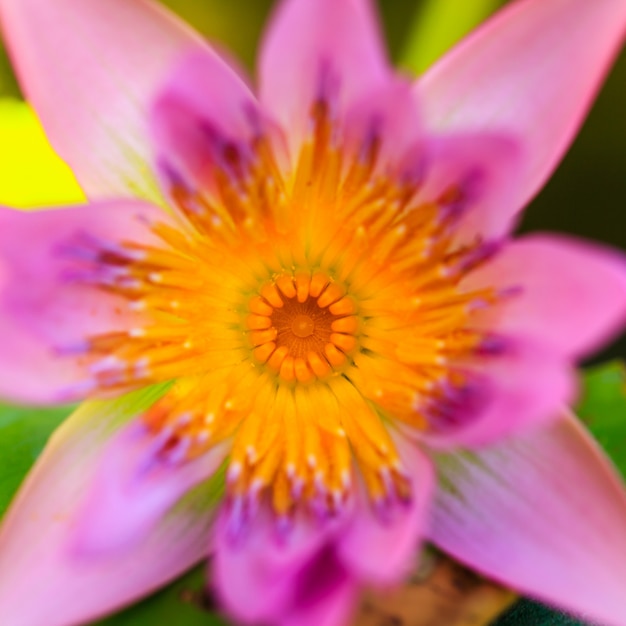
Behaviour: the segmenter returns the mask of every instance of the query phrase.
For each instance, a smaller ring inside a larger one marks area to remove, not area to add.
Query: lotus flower
[[[430,540],[460,560],[519,591],[609,624],[623,624],[626,613],[626,497],[612,467],[566,409],[575,394],[574,363],[619,329],[626,319],[626,262],[618,253],[562,237],[534,235],[511,239],[520,210],[539,189],[571,141],[626,30],[626,2],[619,0],[521,0],[510,5],[414,82],[393,73],[383,51],[374,16],[367,0],[283,0],[262,43],[256,96],[239,73],[181,23],[145,0],[0,0],[0,12],[8,44],[24,89],[57,152],[68,162],[90,202],[84,205],[27,214],[6,208],[0,213],[0,393],[9,400],[45,404],[89,400],[58,430],[13,503],[0,534],[0,616],[10,626],[63,626],[85,623],[151,591],[212,553],[210,578],[226,611],[238,622],[332,626],[347,623],[361,587],[396,584],[414,567],[421,542]]]

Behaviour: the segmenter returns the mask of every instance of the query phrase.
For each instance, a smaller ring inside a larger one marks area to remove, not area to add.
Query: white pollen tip
[[[256,457],[256,450],[254,446],[250,445],[246,447],[246,455],[249,461],[253,462]]]
[[[128,331],[128,335],[132,338],[139,338],[145,336],[146,332],[143,328],[133,328]]]
[[[129,301],[128,306],[129,310],[136,312],[143,311],[147,308],[145,301],[141,300],[136,300],[134,301]]]
[[[317,464],[317,462],[315,457],[313,454],[309,454],[307,458],[307,462],[310,468],[315,468]]]
[[[195,439],[197,443],[206,443],[208,440],[210,436],[210,432],[205,430],[201,430],[196,436]]]
[[[337,431],[337,435],[340,437],[344,438],[346,437],[346,433],[344,429],[340,428]]]
[[[110,355],[96,362],[89,367],[89,371],[96,374],[114,371],[120,371],[125,369],[126,363],[117,357],[112,355]]]
[[[228,469],[227,474],[227,482],[233,482],[238,479],[241,474],[242,470],[242,466],[240,462],[236,461],[231,463]]]
[[[139,359],[134,363],[133,368],[136,376],[144,376],[144,377],[148,375],[150,371],[150,363],[149,359],[144,357]]]
[[[183,348],[187,350],[191,349],[193,345],[194,344],[190,341],[186,341],[183,345]]]
[[[251,495],[256,495],[265,486],[265,482],[260,478],[259,477],[255,477],[251,482],[249,492],[250,490]]]
[[[143,283],[141,280],[135,279],[128,279],[130,280],[126,280],[122,281],[122,286],[132,289],[134,289],[138,290],[143,288]]]
[[[224,403],[224,408],[227,410],[231,410],[233,407],[233,402],[229,400]]]
[[[205,424],[209,424],[213,423],[215,419],[215,415],[212,413],[207,413],[204,418],[204,422]]]
[[[147,251],[136,249],[126,250],[125,249],[124,253],[127,257],[135,261],[145,261],[148,257]]]
[[[179,415],[175,422],[177,426],[182,427],[187,426],[192,421],[192,417],[191,413],[187,412],[186,412]]]
[[[349,471],[347,470],[343,470],[345,471],[342,471],[340,476],[342,485],[343,485],[345,490],[348,490],[351,486],[351,476]]]
[[[162,277],[160,273],[156,272],[152,272],[148,274],[148,276],[149,280],[154,283],[161,283],[162,281]]]
[[[176,309],[180,308],[180,304],[178,301],[174,300],[173,300],[171,301],[170,302],[170,307],[174,309]]]
[[[292,479],[295,477],[296,473],[296,468],[294,464],[292,463],[288,463],[285,468],[285,471],[288,478]]]

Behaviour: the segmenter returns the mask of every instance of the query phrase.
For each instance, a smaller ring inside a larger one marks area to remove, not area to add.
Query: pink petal
[[[240,544],[233,543],[232,538],[223,535],[217,538],[213,567],[218,594],[228,612],[240,622],[249,624],[270,623],[279,626],[343,626],[354,609],[358,588],[356,581],[338,557],[330,540],[330,534],[307,523],[297,524],[290,534],[280,538],[269,520],[256,518],[253,522],[252,537]]]
[[[511,4],[464,41],[427,72],[416,87],[424,101],[427,124],[432,130],[469,132],[482,131],[512,133],[525,142],[529,158],[521,189],[500,211],[509,215],[515,213],[535,194],[558,163],[578,129],[621,42],[626,28],[626,4],[621,0],[590,1],[586,0],[522,0]]]
[[[300,575],[295,584],[296,596],[288,610],[280,616],[276,622],[278,626],[344,626],[353,622],[352,618],[359,598],[360,588],[355,579],[340,563],[331,550],[319,554],[317,559]]]
[[[408,503],[395,503],[377,514],[373,511],[371,503],[362,500],[355,513],[352,522],[348,525],[338,542],[338,556],[354,576],[361,580],[377,584],[394,583],[408,575],[414,566],[420,540],[424,534],[427,521],[427,515],[434,484],[434,475],[432,465],[417,446],[397,437],[396,439],[404,470],[413,487],[412,500]]]
[[[345,128],[343,141],[345,148],[353,154],[355,158],[366,161],[372,152],[376,153],[377,163],[383,174],[394,173],[399,167],[416,168],[422,162],[421,154],[423,150],[424,136],[418,102],[409,82],[401,78],[387,80],[385,84],[369,91],[354,103],[346,113]],[[408,164],[402,162],[409,160],[412,154],[418,154],[417,164],[412,162]]]
[[[626,559],[626,493],[615,472],[596,444],[573,417],[568,415],[543,427],[477,452],[437,457],[441,486],[434,508],[431,538],[438,546],[456,558],[505,585],[603,624],[623,625],[626,612]]]
[[[182,496],[199,483],[208,479],[217,471],[225,456],[226,451],[222,445],[189,462],[172,462],[159,458],[159,442],[143,425],[135,423],[124,429],[111,440],[102,451],[86,497],[79,509],[73,541],[77,553],[89,556],[105,556],[130,550],[158,523],[160,519]]]
[[[502,206],[507,205],[518,192],[524,163],[520,142],[510,136],[483,132],[471,134],[460,133],[449,136],[433,136],[424,144],[422,157],[418,153],[411,163],[410,154],[406,166],[422,168],[416,175],[423,177],[423,185],[417,201],[433,202],[454,188],[458,197],[450,206],[442,207],[453,221],[457,234],[457,243],[473,243],[478,235],[487,240],[498,238],[511,230],[514,225],[510,214],[502,211]]]
[[[72,352],[79,354],[87,336],[98,333],[126,329],[137,323],[137,316],[128,312],[125,301],[76,279],[75,274],[84,272],[85,263],[89,263],[90,241],[114,245],[129,238],[141,243],[156,239],[149,230],[149,222],[166,219],[165,214],[155,207],[137,202],[114,202],[50,211],[22,212],[0,207],[0,335],[3,348],[0,354],[0,396],[16,401],[39,403],[67,401],[58,392],[83,377]]]
[[[210,181],[216,167],[228,173],[236,156],[243,168],[250,156],[250,145],[267,128],[255,98],[247,86],[235,71],[215,53],[209,51],[189,56],[179,63],[166,84],[156,98],[151,111],[151,122],[156,154],[165,176],[165,184],[178,184],[180,177],[195,186],[205,187]]]
[[[491,261],[469,276],[466,282],[467,289],[488,286],[520,288],[520,293],[506,301],[497,317],[485,321],[495,332],[532,337],[565,355],[581,356],[592,351],[621,329],[626,321],[626,257],[613,250],[601,248],[584,242],[559,236],[535,235],[524,237],[509,244]]]
[[[270,622],[275,623],[279,616],[286,613],[295,589],[295,581],[298,575],[323,547],[328,538],[327,534],[307,520],[298,520],[288,532],[282,534],[276,520],[268,510],[262,509],[247,521],[245,528],[234,533],[232,510],[224,510],[218,523],[214,541],[215,551],[213,562],[213,574],[219,597],[229,612],[239,620],[248,623]]]
[[[13,626],[63,626],[87,623],[152,591],[180,574],[206,554],[207,540],[212,514],[206,493],[192,492],[175,506],[128,551],[98,557],[78,558],[73,547],[77,511],[91,487],[91,477],[96,469],[103,449],[113,432],[149,406],[160,394],[153,388],[112,402],[101,402],[85,405],[58,430],[14,501],[0,530],[0,611],[3,623]],[[33,601],[33,590],[37,590],[37,601]]]
[[[335,105],[334,113],[342,111],[361,96],[384,83],[389,71],[375,18],[369,0],[284,0],[273,18],[263,43],[260,60],[260,99],[269,112],[274,115],[283,126],[291,142],[291,147],[296,151],[309,127],[309,117],[312,105],[322,98]]]
[[[428,435],[427,440],[430,445],[447,447],[467,446],[472,447],[488,444],[541,423],[552,420],[562,406],[571,402],[576,388],[574,371],[570,363],[559,354],[539,343],[508,337],[497,337],[491,350],[477,356],[465,367],[467,382],[465,386],[448,388],[439,404],[435,405],[430,421],[434,426],[434,432]]]
[[[159,6],[143,0],[0,0],[0,10],[5,38],[17,68],[23,89],[39,115],[53,147],[67,161],[89,197],[113,197],[121,195],[139,195],[155,198],[158,193],[150,170],[151,154],[146,117],[150,100],[172,65],[181,55],[203,46],[195,35]]]

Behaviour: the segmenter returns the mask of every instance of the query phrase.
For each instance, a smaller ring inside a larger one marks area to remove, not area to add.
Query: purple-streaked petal
[[[151,110],[151,123],[156,155],[164,176],[165,185],[178,183],[178,177],[202,188],[211,182],[215,169],[237,176],[250,162],[252,142],[268,129],[254,96],[238,74],[218,55],[210,51],[186,57],[175,69],[169,80],[157,96]]]
[[[626,612],[626,497],[623,485],[598,446],[570,414],[549,424],[479,451],[436,456],[441,481],[433,511],[430,539],[442,549],[469,566],[514,589],[606,625],[623,625]]]
[[[424,136],[418,101],[409,82],[402,78],[394,78],[366,93],[351,106],[346,114],[343,143],[345,150],[353,157],[367,164],[375,154],[375,163],[384,175],[395,174],[400,166],[418,168],[414,163],[404,163],[411,154],[422,155]],[[418,157],[418,165],[422,161]]]
[[[166,220],[166,215],[154,206],[138,202],[112,202],[46,211],[24,212],[0,207],[0,339],[2,346],[0,353],[0,396],[10,400],[31,403],[66,402],[70,399],[58,393],[84,376],[76,362],[87,337],[96,333],[128,329],[138,322],[138,316],[129,312],[125,301],[89,284],[88,266],[97,262],[98,244],[114,249],[121,241],[131,239],[141,243],[157,239],[149,230],[150,222]]]
[[[222,445],[193,460],[176,462],[161,457],[163,441],[155,440],[155,436],[142,424],[133,423],[117,434],[103,450],[85,499],[79,508],[73,542],[77,553],[92,556],[106,556],[130,549],[140,541],[181,497],[191,489],[214,474],[224,459],[226,451]]]
[[[17,495],[0,529],[0,614],[4,623],[14,626],[63,626],[87,623],[152,591],[177,576],[206,555],[214,500],[205,490],[194,490],[181,500],[128,551],[96,556],[78,555],[74,547],[77,511],[92,486],[90,481],[97,467],[103,447],[118,428],[151,405],[161,392],[154,388],[116,400],[86,404],[67,420],[55,434]],[[33,602],[33,589],[37,589],[37,601]]]
[[[148,133],[148,107],[155,90],[180,55],[205,48],[200,39],[161,7],[146,0],[1,0],[0,11],[4,34],[26,95],[37,111],[53,146],[70,166],[87,195],[92,198],[140,195],[152,199],[159,198],[151,168],[151,149]]]
[[[272,20],[262,46],[259,69],[260,99],[269,112],[282,124],[289,138],[291,147],[296,151],[309,127],[311,108],[315,102],[323,100],[331,105],[333,114],[339,113],[366,93],[383,84],[390,74],[370,0],[283,0]]]
[[[334,551],[330,548],[320,553],[294,581],[295,595],[286,611],[279,615],[276,622],[278,626],[343,626],[350,623],[359,597],[360,587],[355,578],[340,561]]]
[[[525,142],[528,159],[522,186],[501,209],[502,213],[510,215],[516,212],[535,194],[558,163],[577,131],[603,78],[621,43],[626,29],[626,4],[621,0],[605,0],[590,2],[586,0],[523,0],[512,3],[456,47],[425,74],[416,86],[424,105],[428,128],[441,132],[459,131],[463,132],[482,131],[512,133]]]
[[[213,561],[214,582],[221,602],[238,621],[251,624],[268,623],[284,626],[308,625],[343,626],[354,608],[358,586],[355,578],[341,560],[335,549],[332,538],[338,526],[331,522],[326,526],[317,525],[310,520],[298,519],[286,534],[267,511],[263,511],[252,520],[247,533],[234,539],[230,532],[227,516],[223,515],[215,541],[215,553]]]
[[[511,242],[488,263],[467,278],[466,287],[471,289],[489,286],[516,290],[520,293],[509,298],[484,322],[495,332],[533,337],[565,355],[578,356],[591,352],[623,327],[626,320],[626,257],[615,251],[570,238],[548,235],[530,235]]]
[[[492,443],[502,438],[552,420],[562,406],[571,403],[576,389],[576,378],[571,363],[560,354],[539,343],[527,339],[499,337],[484,352],[472,358],[465,368],[466,384],[443,389],[439,401],[433,402],[428,418],[434,429],[427,437],[428,444],[438,447],[479,446]]]
[[[473,243],[478,235],[487,240],[497,239],[511,230],[514,225],[511,213],[502,212],[502,206],[509,204],[513,196],[518,193],[524,158],[521,143],[509,135],[484,133],[432,136],[413,160],[407,157],[405,167],[408,174],[416,167],[413,178],[424,181],[417,200],[442,203],[443,217],[449,219],[457,232],[456,243]],[[450,200],[446,202],[440,199],[450,195]]]
[[[223,604],[237,619],[247,623],[275,622],[281,614],[287,611],[294,593],[295,578],[321,550],[329,537],[323,528],[318,528],[309,520],[299,519],[285,532],[271,513],[263,508],[247,521],[243,528],[235,528],[237,514],[230,508],[223,510],[217,525],[214,541],[215,551],[213,562],[213,572],[216,589]]]
[[[383,503],[378,511],[373,510],[372,504],[365,499],[359,504],[352,520],[343,532],[338,541],[338,556],[354,576],[369,583],[385,584],[397,582],[410,573],[414,567],[420,539],[424,536],[428,510],[430,503],[435,479],[432,464],[418,447],[397,436],[396,441],[404,471],[412,486],[412,493],[410,502],[401,502]]]

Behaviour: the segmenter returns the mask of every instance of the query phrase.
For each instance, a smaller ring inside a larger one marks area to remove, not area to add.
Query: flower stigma
[[[247,321],[255,358],[277,372],[284,381],[308,382],[316,378],[322,379],[345,364],[357,345],[356,332],[359,326],[354,301],[348,296],[344,295],[346,290],[329,279],[324,273],[318,272],[312,274],[300,273],[294,277],[282,276],[262,288],[260,296],[253,298],[250,304],[251,313]]]

